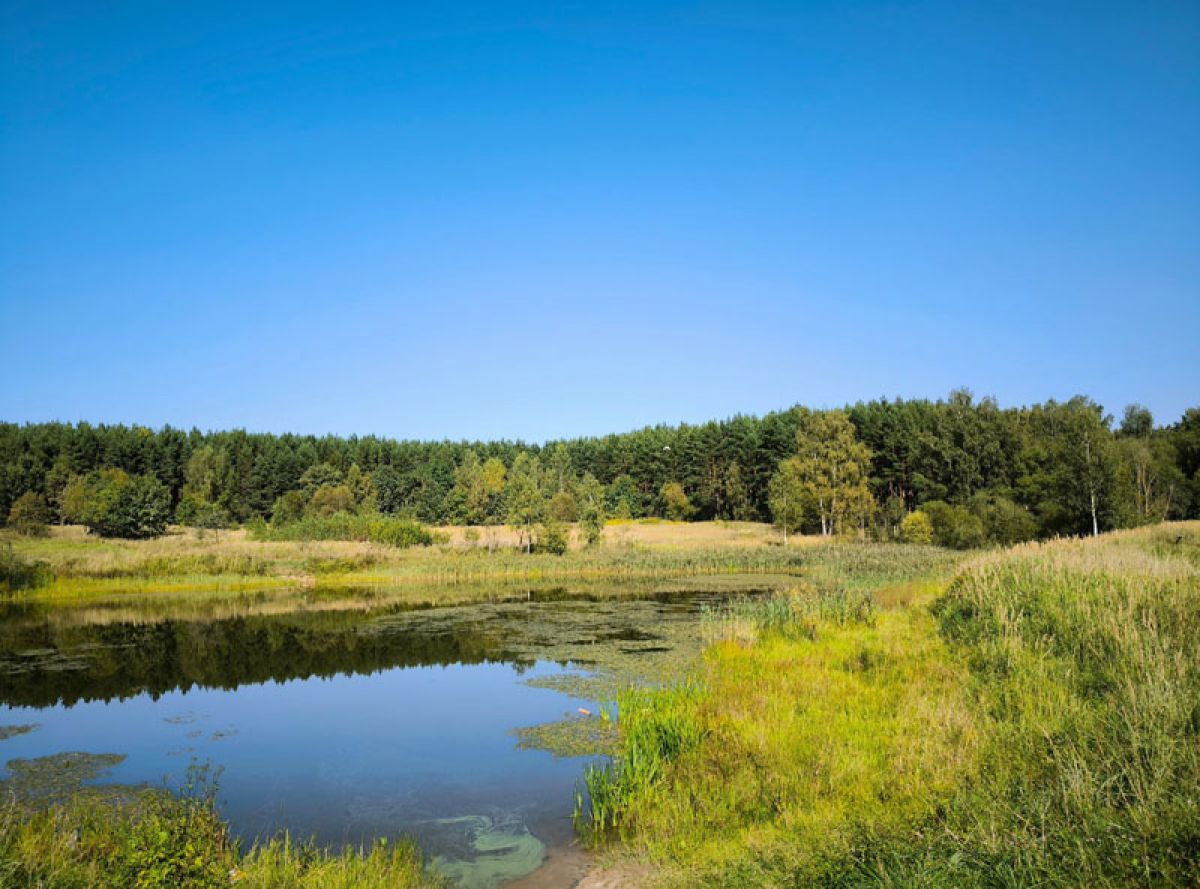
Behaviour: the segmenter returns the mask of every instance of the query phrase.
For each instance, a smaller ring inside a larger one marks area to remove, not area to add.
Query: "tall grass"
[[[1200,522],[1112,534],[1095,540],[1032,544],[978,558],[959,571],[931,609],[929,595],[909,603],[860,611],[846,595],[859,585],[807,590],[712,615],[702,697],[685,711],[694,722],[697,746],[663,759],[649,781],[627,791],[620,764],[636,743],[623,719],[619,757],[597,782],[602,808],[583,830],[590,838],[617,835],[662,865],[664,882],[688,886],[1087,887],[1200,886]],[[679,708],[668,691],[650,691],[639,706],[671,713]]]
[[[602,765],[590,765],[585,772],[586,797],[577,787],[574,817],[576,829],[597,841],[613,830],[629,826],[629,819],[641,800],[655,788],[667,766],[681,755],[698,747],[706,734],[696,711],[703,697],[701,688],[689,682],[654,691],[633,687],[626,689],[618,696],[617,705],[621,726],[622,747],[612,761]]]
[[[38,886],[59,889],[224,889],[231,886],[265,889],[415,889],[447,887],[446,881],[426,870],[420,852],[411,843],[378,841],[370,847],[331,852],[310,843],[298,843],[285,834],[242,852],[217,813],[209,784],[192,785],[175,794],[161,790],[84,788],[64,800],[44,801],[11,798],[0,807],[0,887]]]
[[[871,625],[878,610],[871,590],[847,587],[843,582],[832,582],[822,574],[813,582],[802,582],[768,597],[736,600],[703,609],[702,626],[707,641],[735,641],[750,642],[764,635],[776,635],[789,639],[804,638],[814,640],[821,625],[827,624],[839,627],[855,624]]]
[[[323,517],[308,516],[293,522],[275,525],[259,521],[247,526],[251,539],[260,540],[289,541],[341,540],[377,543],[400,548],[431,545],[434,541],[433,534],[415,521],[400,517],[369,514],[358,515],[345,512]]]
[[[666,579],[766,575],[843,577],[859,587],[889,583],[925,574],[952,564],[962,557],[931,547],[845,543],[815,543],[790,548],[702,544],[655,547],[632,544],[610,544],[585,550],[573,550],[562,556],[447,546],[401,548],[368,541],[247,539],[246,532],[236,531],[217,537],[177,533],[154,541],[115,541],[57,534],[46,540],[19,539],[13,545],[20,558],[45,562],[50,577],[36,596],[49,599],[86,599],[144,593],[278,589],[282,594],[302,586],[329,591],[359,588],[386,589],[556,583],[624,583]],[[265,527],[252,533],[286,537],[293,531]]]
[[[35,588],[44,584],[49,580],[50,574],[45,563],[29,560],[16,553],[11,545],[5,542],[0,542],[0,594]]]

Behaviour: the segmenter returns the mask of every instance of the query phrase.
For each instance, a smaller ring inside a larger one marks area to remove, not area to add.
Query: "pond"
[[[236,833],[249,841],[284,829],[331,846],[407,834],[465,889],[496,887],[534,871],[550,857],[571,853],[573,790],[587,762],[602,752],[607,728],[597,714],[618,685],[635,680],[664,681],[681,674],[700,649],[699,615],[712,596],[694,594],[633,601],[526,601],[410,611],[388,606],[203,620],[107,621],[82,611],[9,608],[0,615],[0,726],[0,755],[9,783],[55,773],[56,766],[96,783],[181,785],[196,763],[218,772],[220,808]]]

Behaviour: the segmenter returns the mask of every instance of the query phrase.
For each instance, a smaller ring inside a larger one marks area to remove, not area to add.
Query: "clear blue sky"
[[[806,404],[823,407],[883,395],[940,397],[961,384],[1011,405],[1087,392],[1113,411],[1137,399],[1166,422],[1200,401],[1200,8],[1191,2],[639,3],[64,3],[0,4],[0,418],[15,421],[58,419],[440,438],[561,437]]]

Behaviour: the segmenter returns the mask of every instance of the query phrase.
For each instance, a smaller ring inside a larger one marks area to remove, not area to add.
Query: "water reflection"
[[[520,746],[512,730],[560,719],[582,706],[596,713],[600,676],[618,684],[637,676],[667,677],[699,651],[698,612],[708,596],[666,597],[655,600],[510,602],[413,611],[390,606],[220,618],[91,622],[67,611],[10,608],[0,621],[0,727],[0,755],[8,764],[10,788],[56,763],[103,762],[102,783],[180,782],[193,760],[222,768],[220,807],[238,834],[250,840],[285,828],[331,845],[365,842],[378,835],[411,834],[462,887],[489,887],[526,873],[541,861],[546,848],[570,841],[572,790],[586,760]]]

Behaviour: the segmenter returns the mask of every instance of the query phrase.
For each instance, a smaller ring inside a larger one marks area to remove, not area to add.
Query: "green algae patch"
[[[544,861],[546,852],[544,843],[532,834],[520,819],[513,817],[493,817],[485,815],[468,815],[437,820],[432,823],[438,827],[435,845],[447,851],[432,858],[431,868],[448,877],[461,889],[494,889],[506,882],[525,876],[539,867]]]
[[[611,755],[617,750],[619,740],[615,722],[606,717],[583,716],[513,730],[520,748],[544,750],[560,757]]]
[[[27,759],[11,759],[6,764],[10,777],[0,782],[0,794],[11,800],[47,803],[66,800],[83,789],[85,784],[96,780],[127,759],[125,754],[100,754],[81,752],[65,752],[49,756]]]
[[[16,724],[14,725],[0,725],[0,741],[4,740],[34,731],[40,728],[40,724]]]

